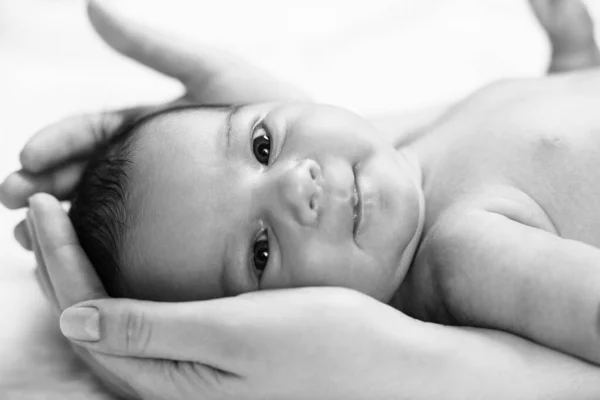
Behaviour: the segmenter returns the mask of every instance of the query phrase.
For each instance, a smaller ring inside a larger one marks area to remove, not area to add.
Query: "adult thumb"
[[[85,301],[66,309],[61,315],[60,326],[63,334],[76,344],[96,352],[113,356],[193,362],[213,366],[225,371],[239,363],[240,354],[248,354],[245,338],[246,325],[251,323],[250,318],[244,318],[244,314],[248,314],[249,304],[234,297],[196,302],[173,303],[144,301],[125,299],[101,299]]]

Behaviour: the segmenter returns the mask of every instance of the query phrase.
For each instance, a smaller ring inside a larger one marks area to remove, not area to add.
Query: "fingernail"
[[[63,335],[70,339],[79,341],[92,342],[97,342],[100,338],[100,315],[98,309],[91,307],[78,307],[74,308],[67,308],[62,314],[60,320],[60,327]]]

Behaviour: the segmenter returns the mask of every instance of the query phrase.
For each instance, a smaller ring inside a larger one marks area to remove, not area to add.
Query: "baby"
[[[512,332],[557,349],[600,364],[599,321],[584,319],[598,313],[579,300],[578,294],[595,290],[600,306],[600,282],[580,278],[600,265],[600,122],[600,72],[494,85],[463,102],[461,113],[448,112],[440,124],[406,142],[386,140],[369,122],[353,113],[335,107],[315,104],[273,103],[227,106],[177,106],[134,118],[121,128],[121,134],[90,164],[77,191],[69,214],[85,249],[111,296],[164,301],[189,301],[231,296],[255,290],[309,286],[339,286],[353,288],[425,321],[485,327]],[[572,281],[552,279],[554,269],[573,269]],[[553,315],[536,313],[544,303],[558,304]]]

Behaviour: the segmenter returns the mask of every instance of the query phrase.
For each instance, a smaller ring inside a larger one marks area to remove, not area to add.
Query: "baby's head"
[[[76,193],[70,215],[82,245],[111,296],[163,301],[190,301],[228,296],[256,290],[309,286],[337,286],[353,288],[385,302],[389,301],[399,286],[412,260],[422,223],[422,207],[420,187],[416,181],[413,166],[365,120],[350,112],[335,107],[310,104],[267,103],[254,105],[227,107],[183,106],[157,112],[124,125],[124,131],[88,168]]]

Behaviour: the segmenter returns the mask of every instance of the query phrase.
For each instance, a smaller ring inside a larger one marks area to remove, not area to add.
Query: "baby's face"
[[[143,126],[133,157],[131,206],[136,209],[133,225],[127,229],[124,262],[128,266],[123,277],[137,298],[168,301],[198,300],[234,295],[255,290],[309,286],[340,286],[356,289],[387,303],[397,289],[410,263],[406,250],[419,232],[420,196],[409,164],[368,122],[354,114],[334,107],[308,104],[280,104],[268,103],[233,109],[188,109],[165,115]]]

